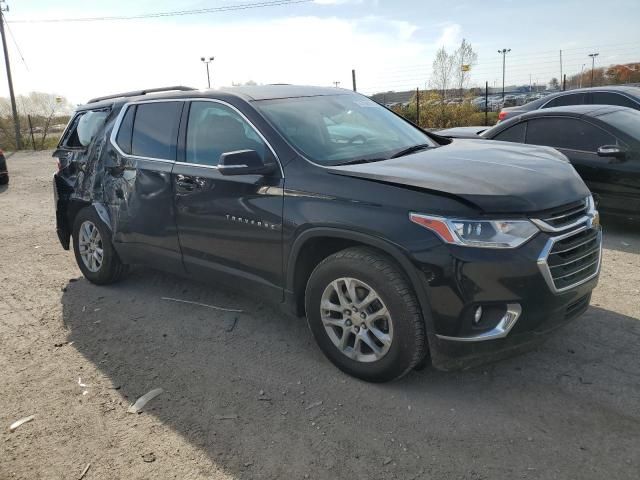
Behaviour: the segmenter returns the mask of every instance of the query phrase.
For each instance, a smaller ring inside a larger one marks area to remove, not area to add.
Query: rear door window
[[[636,109],[640,109],[640,104],[633,101],[627,97],[616,93],[606,92],[592,92],[591,104],[611,105],[622,106]]]
[[[508,142],[523,143],[525,142],[525,135],[527,122],[522,122],[515,125],[504,130],[493,137],[493,140],[506,141]]]
[[[545,104],[543,108],[549,108],[562,106],[579,105],[583,105],[586,101],[586,95],[583,93],[572,94],[562,95],[556,98]]]
[[[601,146],[606,145],[616,145],[616,138],[600,128],[584,121],[571,118],[541,118],[537,119],[529,120],[526,135],[526,143],[531,144],[548,146],[565,149],[594,152]]]
[[[173,101],[167,102],[155,102],[138,104],[136,109],[131,142],[131,154],[136,156],[166,160],[175,160],[176,156],[179,119],[183,102]]]

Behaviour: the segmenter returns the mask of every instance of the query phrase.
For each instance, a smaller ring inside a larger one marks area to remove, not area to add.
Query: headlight
[[[523,244],[533,237],[539,230],[533,223],[527,220],[474,220],[452,219],[415,213],[410,213],[410,220],[415,223],[434,232],[443,240],[448,243],[466,246],[489,248],[515,248]]]

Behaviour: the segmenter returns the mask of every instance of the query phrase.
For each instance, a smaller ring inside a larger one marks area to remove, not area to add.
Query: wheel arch
[[[366,233],[345,229],[330,227],[316,227],[305,231],[296,238],[288,256],[286,274],[286,295],[296,314],[300,316],[304,315],[304,293],[308,279],[312,271],[324,258],[343,249],[355,246],[362,246],[374,248],[391,257],[408,279],[418,299],[427,332],[433,332],[429,304],[420,275],[416,270],[409,258],[399,246],[385,239]]]

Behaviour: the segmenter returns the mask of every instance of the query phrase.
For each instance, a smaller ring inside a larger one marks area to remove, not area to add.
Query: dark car
[[[429,361],[445,370],[492,359],[531,347],[549,332],[586,311],[600,271],[601,233],[590,192],[563,155],[550,148],[472,141],[453,141],[430,135],[364,96],[341,89],[277,85],[219,90],[168,89],[155,95],[139,92],[97,99],[77,109],[54,153],[61,166],[55,177],[57,233],[65,250],[72,243],[79,268],[89,281],[101,285],[117,281],[131,264],[142,264],[215,283],[277,302],[306,319],[319,347],[335,365],[352,375],[371,381],[392,380]]]
[[[0,152],[0,185],[5,185],[9,183],[9,174],[8,172],[6,159],[3,151],[1,149]]]
[[[629,109],[625,107],[582,105],[581,106],[563,107],[533,111],[500,123],[489,129],[478,127],[466,127],[444,130],[436,133],[448,137],[486,139],[549,146],[554,147],[566,155],[589,188],[599,199],[599,210],[604,214],[640,219],[640,111]]]
[[[598,104],[605,105],[622,106],[635,109],[640,111],[640,87],[623,85],[619,86],[613,86],[586,88],[577,89],[558,92],[520,106],[516,106],[508,108],[503,108],[498,115],[498,121],[502,121],[527,112],[540,109],[577,105],[591,105]]]

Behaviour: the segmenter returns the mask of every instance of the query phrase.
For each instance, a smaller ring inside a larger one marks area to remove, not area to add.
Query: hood
[[[469,126],[467,127],[455,127],[437,131],[433,132],[438,135],[451,138],[478,138],[479,134],[490,128],[486,126]]]
[[[363,164],[329,167],[331,173],[394,184],[415,187],[436,193],[440,192],[458,197],[473,204],[486,213],[527,213],[558,207],[587,197],[591,193],[563,154],[551,148],[494,141],[457,139],[450,144],[395,159]]]

